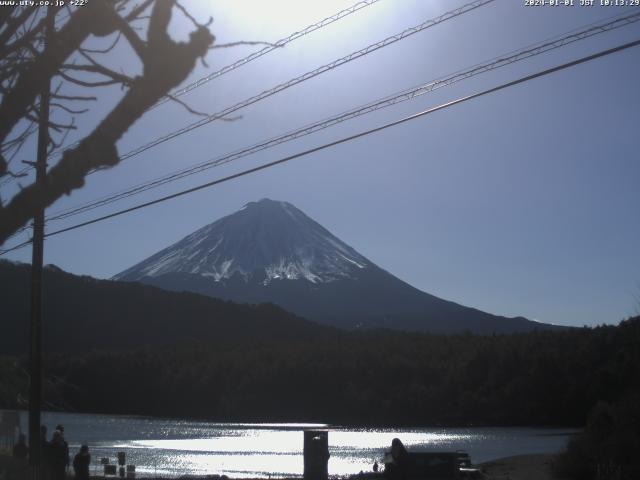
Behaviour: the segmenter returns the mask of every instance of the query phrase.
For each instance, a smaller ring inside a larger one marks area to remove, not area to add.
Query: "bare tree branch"
[[[120,84],[121,82],[116,80],[96,81],[86,81],[75,78],[71,76],[63,71],[60,71],[56,74],[69,82],[82,87],[91,88]]]
[[[79,110],[72,109],[62,104],[56,102],[52,102],[50,105],[53,109],[53,107],[58,108],[65,111],[66,112],[73,115],[77,115],[85,113],[89,111],[87,108]]]
[[[24,8],[18,15],[17,17],[8,19],[6,24],[6,28],[0,35],[0,45],[6,45],[13,35],[17,33],[19,28],[26,22],[31,15],[35,15],[37,12],[36,10],[28,8]]]
[[[29,27],[26,32],[18,38],[11,44],[6,43],[4,47],[0,49],[0,56],[6,56],[20,49],[25,47],[29,44],[40,34],[44,31],[45,22],[46,18],[42,18],[36,27]],[[2,40],[0,40],[0,45],[2,44]]]
[[[203,26],[199,23],[196,20],[180,3],[176,1],[175,6],[182,12],[185,17],[191,21],[196,28]]]
[[[148,28],[148,45],[142,58],[144,66],[142,75],[134,79],[125,95],[99,125],[74,148],[65,151],[58,163],[51,168],[46,178],[46,184],[33,184],[26,187],[12,198],[6,206],[0,206],[0,244],[4,243],[8,237],[32,218],[37,209],[48,206],[61,197],[84,185],[86,175],[93,170],[112,167],[119,162],[116,143],[133,124],[154,104],[183,81],[192,70],[197,60],[206,54],[214,38],[206,27],[199,27],[191,33],[188,43],[172,41],[167,31],[174,2],[167,0],[155,2]],[[68,25],[75,21],[72,17]],[[111,13],[118,16],[112,8]]]
[[[140,14],[144,12],[153,2],[155,0],[144,0],[139,6],[134,8],[125,18],[126,21],[129,22],[136,19],[137,18],[139,18]]]
[[[37,55],[33,63],[22,72],[13,87],[10,94],[4,95],[0,104],[0,143],[4,141],[18,121],[23,118],[27,109],[33,102],[47,79],[52,77],[60,66],[73,52],[77,50],[85,39],[91,34],[105,33],[111,25],[111,31],[115,30],[114,21],[108,22],[114,16],[120,18],[113,10],[111,3],[106,0],[94,0],[75,12],[65,26],[60,31],[53,34],[51,44],[46,46],[43,52]],[[6,161],[0,156],[0,176],[6,173]]]
[[[13,178],[22,178],[27,176],[27,173],[23,171],[21,172],[16,173],[10,172],[7,174]]]
[[[4,27],[5,25],[8,21],[13,13],[16,9],[16,7],[14,6],[6,6],[5,8],[1,9],[0,10],[0,28]]]
[[[48,149],[48,154],[61,147],[65,142],[67,137],[71,130],[72,129],[69,129],[65,130],[59,142],[55,142],[52,138],[52,137],[49,138],[49,142],[52,148]],[[72,124],[75,128],[75,118],[72,118]]]
[[[143,60],[146,55],[146,51],[147,47],[144,41],[138,36],[130,25],[124,20],[119,17],[118,26],[120,31],[125,37],[138,56]]]
[[[96,63],[90,65],[76,64],[63,64],[61,67],[61,72],[67,70],[72,70],[99,74],[109,78],[116,83],[121,83],[124,85],[130,85],[133,80],[132,78],[109,69]]]
[[[202,112],[196,111],[185,102],[177,98],[173,95],[168,93],[168,94],[164,95],[171,100],[177,103],[187,110],[188,112],[198,116],[207,117],[209,117],[209,114]]]
[[[78,50],[81,52],[88,53],[101,54],[105,54],[113,50],[118,43],[122,37],[122,32],[119,30],[113,42],[107,47],[103,49],[91,49],[83,47]]]
[[[63,100],[76,101],[96,101],[98,97],[92,96],[79,96],[75,95],[73,96],[56,94],[52,94],[51,97],[52,98]]]

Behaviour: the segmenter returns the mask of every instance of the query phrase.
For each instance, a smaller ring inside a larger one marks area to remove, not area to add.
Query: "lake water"
[[[329,428],[329,475],[345,475],[371,470],[374,460],[380,460],[394,437],[399,437],[409,449],[452,451],[460,449],[467,451],[475,463],[513,455],[539,453],[556,453],[564,447],[569,436],[575,430],[567,429],[508,428],[445,428],[365,429],[309,424],[231,424],[125,416],[59,413],[44,412],[42,419],[50,434],[57,424],[63,424],[72,455],[77,452],[81,444],[88,443],[92,455],[93,471],[100,472],[100,457],[109,457],[114,464],[117,451],[126,451],[127,464],[135,464],[137,476],[167,476],[219,474],[235,477],[301,476],[303,469],[303,429],[308,428]],[[27,413],[21,412],[22,431],[27,431]]]

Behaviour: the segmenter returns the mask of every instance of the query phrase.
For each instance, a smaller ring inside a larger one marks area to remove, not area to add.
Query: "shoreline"
[[[553,461],[557,454],[526,454],[500,458],[482,463],[476,466],[481,469],[483,480],[568,480],[565,478],[555,476],[551,468]],[[195,479],[238,480],[248,480],[220,475],[212,475],[194,476],[188,475],[187,478]],[[140,475],[136,477],[145,480],[177,480],[186,476],[168,476]],[[279,477],[274,475],[269,477],[252,477],[252,480],[263,480],[267,478],[292,480],[302,478],[290,476]],[[93,480],[105,478],[101,475],[89,477]],[[330,476],[328,478],[346,478],[343,476]]]
[[[367,429],[371,428],[380,429],[474,429],[506,428],[523,429],[542,429],[559,430],[549,436],[571,434],[584,429],[584,425],[572,425],[571,423],[559,424],[514,423],[510,422],[494,423],[473,422],[421,424],[397,422],[326,422],[306,420],[284,420],[270,419],[263,421],[252,419],[236,420],[225,418],[220,420],[213,417],[158,415],[135,413],[123,413],[93,412],[63,409],[42,409],[41,414],[54,415],[83,415],[101,417],[122,417],[134,419],[166,421],[183,421],[201,423],[244,426],[255,428],[287,428],[296,429],[301,428],[340,429]],[[22,406],[16,407],[0,406],[0,411],[15,411],[28,416],[28,408]]]
[[[555,476],[552,470],[552,463],[557,454],[528,454],[522,455],[511,456],[485,462],[479,465],[483,473],[486,480],[568,480],[561,477]]]

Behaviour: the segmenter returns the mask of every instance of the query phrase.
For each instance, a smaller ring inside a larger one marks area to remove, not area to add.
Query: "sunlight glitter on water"
[[[145,448],[194,452],[205,452],[221,454],[228,453],[240,453],[249,451],[257,453],[302,453],[302,446],[300,440],[300,432],[295,431],[245,430],[230,430],[226,429],[221,431],[219,436],[206,438],[186,439],[164,439],[135,441],[124,444],[117,444],[116,447],[131,448]]]
[[[151,455],[152,463],[163,463],[162,473],[173,471],[203,474],[214,472],[236,477],[277,475],[298,476],[302,474],[303,466],[301,430],[294,430],[292,425],[281,425],[284,430],[259,428],[219,428],[217,436],[204,438],[136,440],[113,445],[114,448],[134,450],[142,449]],[[400,436],[408,447],[434,447],[463,442],[472,436],[468,434],[441,432],[378,430],[330,430],[330,451],[329,470],[344,475],[371,470],[374,461],[380,461],[385,449],[389,448],[393,438]]]
[[[393,439],[401,435],[403,443],[407,446],[428,445],[434,446],[459,441],[470,438],[469,434],[438,432],[412,431],[382,430],[338,430],[331,432],[331,438],[330,442],[331,446],[339,448],[353,448],[362,449],[373,448],[377,449],[381,448],[389,448]]]
[[[302,445],[300,431],[290,430],[255,430],[251,429],[243,430],[221,429],[218,436],[205,438],[140,440],[113,445],[117,448],[142,448],[185,451],[190,452],[205,452],[222,454],[227,453],[238,453],[250,451],[255,453],[266,454],[302,453]],[[455,434],[443,432],[405,431],[331,430],[330,448],[337,450],[353,448],[358,450],[388,448],[393,438],[402,435],[403,441],[407,446],[423,446],[430,445],[434,446],[458,442],[462,442],[472,436],[468,434]]]
[[[43,412],[43,423],[50,426],[63,423],[72,456],[84,442],[89,445],[92,457],[91,474],[101,476],[102,468],[99,464],[101,458],[108,457],[114,461],[117,451],[126,452],[127,464],[135,464],[137,477],[225,474],[231,478],[301,476],[303,469],[303,430],[328,428],[329,434],[329,474],[341,476],[371,470],[375,459],[379,462],[395,437],[400,438],[409,450],[436,450],[445,451],[466,450],[476,463],[507,456],[536,453],[554,453],[565,447],[571,429],[501,428],[434,428],[370,429],[326,426],[322,424],[303,423],[287,424],[224,423],[141,417]],[[27,429],[27,412],[20,412],[23,432]]]

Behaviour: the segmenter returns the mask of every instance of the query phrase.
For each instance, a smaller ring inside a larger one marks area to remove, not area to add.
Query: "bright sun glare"
[[[285,32],[289,33],[303,28],[352,5],[357,2],[350,0],[334,0],[312,1],[288,0],[234,0],[215,4],[216,10],[243,30],[282,36]],[[214,4],[207,1],[203,3],[210,9],[214,8]]]

